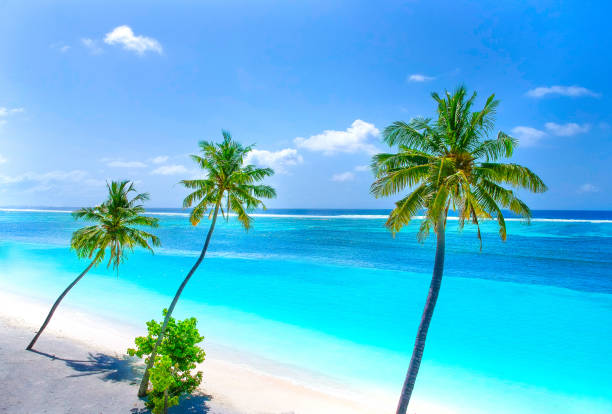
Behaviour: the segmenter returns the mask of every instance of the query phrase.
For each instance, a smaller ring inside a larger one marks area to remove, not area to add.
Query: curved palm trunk
[[[55,312],[57,308],[63,299],[67,294],[85,275],[94,265],[95,261],[92,261],[90,265],[68,286],[58,298],[55,302],[45,320],[35,336],[29,344],[25,350],[31,350],[44,330],[47,326]]]
[[[138,396],[143,397],[146,395],[148,387],[150,374],[149,372],[153,365],[157,352],[157,350],[163,339],[169,320],[181,294],[190,279],[204,258],[212,236],[216,222],[219,208],[219,203],[217,203],[214,212],[212,222],[207,235],[203,249],[198,259],[189,272],[177,291],[165,317],[160,334],[153,349],[145,370],[141,383],[139,387]]]
[[[429,326],[431,321],[441,285],[443,273],[445,250],[445,222],[444,218],[440,222],[439,228],[436,229],[437,243],[433,274],[428,295],[417,334],[409,367],[402,390],[396,413],[397,414],[406,414],[411,395],[413,390],[421,362]]]

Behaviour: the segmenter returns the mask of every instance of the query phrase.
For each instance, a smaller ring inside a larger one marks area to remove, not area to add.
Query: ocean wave
[[[0,212],[26,212],[47,213],[71,213],[75,210],[62,210],[42,209],[20,208],[0,208]]]
[[[270,259],[297,260],[304,259],[304,257],[293,255],[270,253],[256,253],[248,252],[226,251],[207,251],[207,257],[214,258],[252,259],[253,260]],[[162,248],[157,249],[156,254],[167,256],[198,257],[201,253],[200,249],[195,250],[168,248]]]
[[[378,220],[387,219],[388,215],[351,214],[325,215],[307,214],[289,214],[267,213],[255,213],[250,216],[260,218],[286,218],[309,219],[371,219]],[[532,218],[531,222],[548,222],[571,223],[584,223],[607,224],[611,224],[612,220],[608,219],[575,219],[553,218]],[[24,212],[47,213],[71,213],[75,210],[55,210],[51,209],[17,208],[0,208],[0,212]],[[148,211],[147,214],[159,216],[168,216],[189,217],[189,213],[177,212],[162,212]],[[520,222],[525,220],[518,218],[505,218],[505,221],[509,221]],[[447,220],[458,220],[458,218],[450,216]],[[423,219],[425,216],[415,216],[414,219]],[[495,219],[484,220],[487,221],[495,221]],[[236,214],[230,214],[233,218]]]
[[[389,215],[361,215],[357,214],[345,215],[303,215],[295,214],[255,213],[250,216],[260,218],[286,218],[309,219],[365,219],[386,220]],[[612,220],[606,219],[565,219],[543,218],[532,218],[530,222],[556,222],[579,223],[612,223]],[[156,215],[171,215],[188,217],[189,213],[166,213],[150,212],[147,214]],[[525,220],[521,218],[505,218],[505,221],[518,222],[524,222]],[[449,216],[447,220],[457,221],[458,217]],[[414,219],[421,220],[425,218],[425,216],[415,216]],[[496,221],[496,219],[486,219],[483,221]],[[231,218],[235,216],[235,214],[230,214]]]
[[[534,222],[556,222],[579,223],[595,223],[599,224],[606,223],[612,223],[612,220],[604,219],[563,219],[541,218],[532,218],[531,221]],[[524,221],[524,219],[516,218],[506,218],[505,221]]]

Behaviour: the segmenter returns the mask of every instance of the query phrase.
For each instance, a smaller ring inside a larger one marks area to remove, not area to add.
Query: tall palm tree
[[[193,191],[184,199],[183,207],[188,208],[195,204],[190,216],[190,221],[195,227],[207,213],[212,220],[201,254],[179,287],[166,314],[160,334],[157,339],[155,347],[147,360],[147,366],[137,394],[141,397],[146,396],[149,380],[149,372],[155,361],[156,352],[163,339],[168,322],[183,290],[194,273],[205,257],[215,226],[219,209],[224,217],[229,217],[229,212],[234,212],[246,231],[250,228],[252,220],[248,213],[259,207],[265,208],[262,198],[270,199],[276,196],[275,190],[268,185],[256,184],[265,178],[274,174],[273,170],[269,168],[257,168],[252,165],[244,165],[247,154],[252,150],[252,146],[245,147],[233,140],[228,131],[222,131],[223,139],[222,143],[216,143],[205,141],[199,143],[201,155],[191,155],[192,159],[207,174],[205,179],[182,180],[181,184]]]
[[[131,200],[130,194],[136,191],[132,182],[126,181],[107,183],[108,199],[100,205],[92,208],[83,208],[73,212],[74,218],[96,223],[95,225],[84,227],[74,232],[71,241],[71,248],[75,250],[78,257],[91,259],[90,264],[62,293],[55,302],[41,327],[26,349],[30,351],[50,321],[60,303],[66,295],[85,275],[92,268],[104,260],[108,248],[109,258],[107,266],[118,272],[119,265],[126,260],[128,252],[132,252],[135,246],[141,247],[153,251],[152,246],[160,246],[160,240],[154,235],[143,230],[142,227],[158,227],[158,219],[142,215],[145,211],[142,203],[150,198],[147,193],[136,194]]]
[[[524,189],[537,193],[546,191],[547,187],[537,175],[527,168],[516,164],[495,162],[500,159],[511,157],[518,141],[500,131],[495,139],[488,139],[494,128],[495,115],[498,102],[492,94],[487,100],[482,110],[471,112],[477,93],[468,97],[466,89],[461,85],[452,94],[447,91],[442,98],[436,93],[431,94],[437,105],[437,119],[419,118],[407,122],[395,122],[384,130],[384,140],[390,147],[397,146],[397,152],[376,154],[373,158],[372,167],[376,179],[371,188],[371,193],[378,198],[392,195],[408,189],[408,194],[396,203],[386,222],[387,228],[394,234],[410,222],[418,212],[425,211],[418,234],[419,241],[423,241],[433,227],[437,238],[437,244],[432,279],[410,362],[397,409],[398,414],[406,413],[421,361],[427,334],[440,289],[443,272],[445,249],[445,230],[448,212],[451,208],[457,212],[459,228],[463,227],[466,221],[475,224],[482,249],[480,223],[487,219],[496,219],[501,239],[506,240],[506,229],[502,207],[529,220],[531,216],[530,208],[507,186]]]

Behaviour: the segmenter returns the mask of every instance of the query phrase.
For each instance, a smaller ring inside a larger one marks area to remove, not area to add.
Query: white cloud
[[[7,162],[9,160],[6,158],[1,154],[0,155],[0,164],[3,164]]]
[[[83,183],[89,185],[103,185],[105,182],[101,180],[92,179],[86,171],[80,170],[64,171],[57,170],[43,173],[28,172],[14,176],[4,175],[0,175],[0,184],[13,184],[27,182],[37,182],[35,183],[46,185],[53,182],[68,182]]]
[[[544,138],[551,136],[549,135],[560,136],[571,136],[588,132],[591,128],[589,124],[584,124],[582,125],[575,123],[558,124],[553,122],[547,122],[545,125],[545,130],[546,131],[527,126],[517,126],[511,130],[512,135],[519,139],[521,146],[527,147],[536,145]]]
[[[169,157],[167,156],[158,156],[151,159],[151,162],[155,164],[161,164],[166,162],[167,161]]]
[[[428,76],[421,74],[410,74],[407,80],[410,82],[426,82],[435,79],[434,77]]]
[[[373,124],[357,119],[351,125],[346,131],[326,130],[323,133],[306,138],[298,137],[294,141],[299,148],[305,148],[312,151],[321,151],[326,155],[330,155],[339,152],[355,153],[356,152],[365,152],[371,155],[379,151],[371,142],[378,139],[379,131]]]
[[[170,175],[183,174],[187,172],[187,168],[185,166],[181,165],[164,165],[166,166],[161,166],[152,171],[151,174],[160,175]]]
[[[0,107],[0,117],[7,117],[13,115],[17,113],[22,113],[24,112],[24,108],[14,108]]]
[[[348,171],[346,172],[341,173],[337,174],[334,174],[331,179],[332,181],[341,182],[351,181],[354,180],[355,176],[352,172]]]
[[[534,98],[540,98],[544,97],[548,95],[556,95],[574,97],[588,96],[593,97],[597,97],[601,96],[600,94],[583,87],[577,86],[563,86],[555,85],[557,86],[544,87],[537,87],[528,91],[527,95]]]
[[[106,165],[110,167],[117,168],[144,168],[148,166],[144,163],[139,161],[124,161],[118,160],[102,159],[102,161],[106,162]]]
[[[102,48],[99,47],[96,41],[90,38],[83,38],[82,37],[81,42],[92,54],[99,54],[103,52]]]
[[[340,182],[351,181],[355,179],[355,174],[351,171],[347,171],[342,173],[334,174],[331,179],[333,181]],[[353,168],[354,173],[355,172],[362,172],[369,171],[370,167],[367,165],[358,165]]]
[[[162,46],[156,39],[144,36],[135,36],[131,28],[126,25],[122,25],[115,28],[104,37],[104,42],[110,45],[121,44],[124,49],[136,52],[137,54],[142,55],[147,51],[151,51],[160,54],[163,52]]]
[[[287,166],[292,166],[300,164],[303,162],[303,158],[296,149],[290,148],[287,148],[277,151],[259,150],[255,149],[248,153],[244,161],[245,164],[255,164],[271,168],[280,173],[287,173]]]
[[[4,125],[8,122],[6,118],[7,118],[14,115],[19,113],[23,113],[25,111],[24,108],[14,108],[0,107],[0,127]]]
[[[580,185],[579,192],[582,193],[592,193],[599,192],[600,189],[592,184],[588,183],[586,183],[581,186]]]
[[[591,129],[589,124],[580,125],[576,123],[558,124],[551,122],[547,122],[545,125],[546,128],[551,134],[559,136],[571,136],[588,132]]]
[[[527,147],[536,145],[539,141],[547,135],[544,131],[534,128],[527,126],[517,126],[511,130],[511,134],[515,137],[519,139],[521,146]]]
[[[50,45],[50,48],[60,51],[61,53],[65,53],[72,47],[61,42],[57,42]]]

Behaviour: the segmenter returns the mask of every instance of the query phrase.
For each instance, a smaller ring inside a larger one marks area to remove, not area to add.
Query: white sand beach
[[[138,369],[142,369],[141,362],[128,359],[124,351],[133,344],[133,338],[142,333],[135,327],[100,318],[70,307],[61,307],[36,346],[36,352],[25,351],[25,347],[48,310],[48,305],[12,293],[0,292],[0,388],[8,392],[0,406],[1,413],[69,413],[92,412],[115,413],[142,412],[144,405],[136,396]],[[183,403],[177,412],[204,412],[212,414],[263,413],[271,414],[372,413],[392,413],[395,405],[394,396],[384,391],[371,389],[363,390],[351,389],[331,380],[236,351],[205,343],[206,361],[199,367],[205,374],[200,394]],[[433,412],[430,408],[424,407],[418,413]]]

